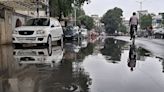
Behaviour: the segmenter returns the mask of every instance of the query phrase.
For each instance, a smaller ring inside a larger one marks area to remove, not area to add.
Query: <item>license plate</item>
[[[72,37],[70,35],[66,35],[65,37]]]
[[[31,41],[31,40],[33,41],[37,38],[33,37],[27,38],[23,38],[19,37],[18,40],[27,40]]]
[[[20,51],[16,54],[21,55],[29,55],[36,56],[38,54],[34,51],[28,51],[30,52],[26,51],[28,52],[22,51]]]

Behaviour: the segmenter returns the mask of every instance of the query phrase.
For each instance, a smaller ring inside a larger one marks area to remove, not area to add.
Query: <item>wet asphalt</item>
[[[18,47],[16,48],[10,45],[4,46],[0,46],[0,92],[163,92],[164,84],[164,64],[163,49],[163,45],[161,44],[158,46],[148,40],[140,39],[134,44],[127,41],[123,41],[119,39],[109,38],[98,38],[94,39],[83,39],[79,41],[74,41],[68,40],[64,42],[64,46],[53,46],[50,48],[44,47]],[[150,45],[143,45],[144,43]],[[144,42],[142,44],[138,42]]]

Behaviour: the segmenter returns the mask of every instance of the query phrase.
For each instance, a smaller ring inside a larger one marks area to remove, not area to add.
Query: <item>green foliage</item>
[[[164,14],[162,14],[162,23],[164,27]]]
[[[73,0],[52,0],[48,1],[50,2],[50,16],[54,17],[58,17],[59,19],[60,21],[63,14],[64,17],[65,16],[67,16],[70,12],[71,14],[72,6],[71,5]]]
[[[60,21],[61,19],[62,21],[62,16],[66,17],[71,13],[72,13],[73,8],[72,5],[74,2],[74,0],[51,0],[49,1],[50,7],[50,16],[54,17],[58,17]],[[75,0],[76,2],[76,6],[80,7],[85,3],[83,2],[87,2],[90,0]]]
[[[75,0],[76,4],[76,6],[80,7],[85,3],[83,2],[87,2],[87,4],[91,1],[89,0]]]
[[[121,17],[123,12],[122,9],[116,7],[113,9],[111,9],[106,12],[101,20],[101,22],[105,24],[105,28],[108,34],[109,33],[114,33],[116,29],[117,31],[119,27],[119,24],[120,26],[122,22],[122,18]]]
[[[163,18],[162,23],[164,26],[164,20]]]
[[[164,13],[161,13],[162,17],[163,21],[164,19]]]
[[[83,15],[85,15],[85,11],[83,9],[79,8],[78,8],[76,12],[76,14],[77,18]]]
[[[118,31],[123,33],[127,33],[127,30],[126,26],[121,24],[118,29]]]
[[[150,14],[149,15],[145,15],[141,16],[140,23],[141,21],[140,26],[141,24],[141,29],[145,29],[150,26],[152,25],[152,18]]]
[[[86,28],[90,30],[91,29],[92,29],[94,25],[94,21],[92,17],[85,15],[83,15],[78,18],[78,19],[80,23],[80,25],[82,25],[86,26]]]
[[[109,60],[120,61],[121,57],[122,50],[121,52],[122,48],[122,45],[123,47],[126,43],[122,41],[116,40],[111,38],[107,38],[105,41],[104,48],[100,50],[103,55],[105,56],[109,56],[112,58],[109,58]],[[115,63],[114,61],[113,63]]]

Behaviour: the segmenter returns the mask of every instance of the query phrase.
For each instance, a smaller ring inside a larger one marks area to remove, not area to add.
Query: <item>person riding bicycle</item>
[[[137,17],[135,12],[133,12],[133,16],[132,17],[131,16],[129,21],[130,29],[130,40],[132,40],[133,36],[133,32],[134,34],[133,29],[134,27],[136,32],[137,32],[137,29],[139,21],[138,17]]]
[[[135,44],[131,44],[133,45],[130,45],[129,56],[128,63],[128,67],[130,67],[130,70],[133,71],[133,70],[136,66],[136,53],[137,55],[136,50]]]

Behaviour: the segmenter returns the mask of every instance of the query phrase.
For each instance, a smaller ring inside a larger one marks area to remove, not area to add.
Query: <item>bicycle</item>
[[[128,67],[130,67],[130,70],[133,71],[133,68],[137,67],[136,66],[136,59],[137,55],[136,48],[135,44],[131,44],[130,47],[129,54],[128,63]]]
[[[135,43],[136,33],[137,29],[136,29],[135,25],[132,25],[132,29],[131,36],[133,45]]]

